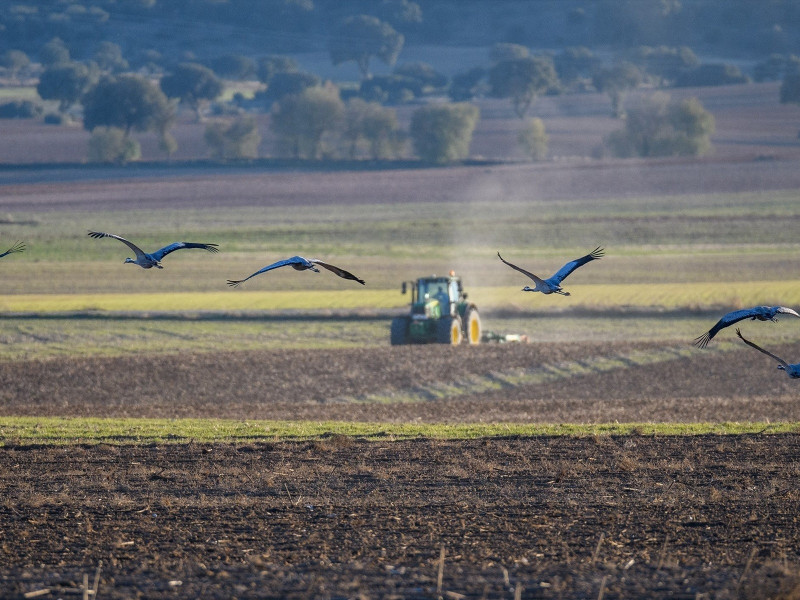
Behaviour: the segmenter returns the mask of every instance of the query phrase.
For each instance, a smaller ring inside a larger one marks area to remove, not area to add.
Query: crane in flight
[[[525,286],[522,291],[539,292],[546,294],[558,293],[569,297],[570,293],[565,291],[561,288],[561,282],[577,268],[593,260],[601,258],[604,254],[603,248],[597,247],[591,253],[567,263],[548,279],[543,279],[534,274],[515,265],[503,259],[498,251],[498,256],[502,262],[532,279],[535,283],[535,287]]]
[[[210,244],[183,242],[175,242],[157,250],[152,253],[147,253],[142,250],[136,245],[123,237],[113,234],[101,232],[91,231],[87,234],[94,239],[109,237],[120,241],[126,245],[135,253],[136,259],[126,258],[124,263],[131,263],[136,264],[143,268],[148,269],[154,267],[160,269],[164,268],[160,263],[165,256],[177,250],[191,248],[199,248],[214,253],[218,252],[218,244]]]
[[[800,314],[790,308],[779,306],[767,307],[769,306],[757,306],[750,308],[733,311],[726,314],[708,331],[694,340],[694,345],[700,348],[705,348],[711,339],[722,329],[742,320],[746,319],[777,322],[777,314],[786,314],[800,317]]]
[[[320,272],[315,265],[322,267],[345,279],[352,280],[364,285],[365,281],[345,270],[331,264],[322,261],[318,259],[309,259],[299,256],[294,256],[287,259],[281,260],[266,266],[243,279],[239,280],[228,280],[228,286],[236,287],[251,278],[262,273],[285,266],[290,266],[297,271],[310,270],[318,273]]]
[[[800,363],[796,364],[790,364],[781,358],[760,347],[754,343],[746,339],[741,333],[739,328],[737,328],[736,332],[739,338],[746,344],[751,347],[776,360],[779,364],[777,369],[782,370],[791,378],[800,378]]]

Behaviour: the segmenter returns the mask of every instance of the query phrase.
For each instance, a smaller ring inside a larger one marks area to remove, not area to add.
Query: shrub
[[[542,160],[547,157],[549,139],[546,133],[543,121],[538,118],[529,118],[525,123],[518,135],[518,141],[525,153],[533,160]]]
[[[678,102],[670,102],[668,94],[656,93],[643,106],[629,111],[624,128],[614,132],[607,137],[606,144],[614,155],[621,157],[639,156],[644,157],[667,156],[700,156],[705,154],[712,148],[709,137],[715,127],[713,116],[703,108],[700,102],[694,98]]]
[[[16,100],[0,105],[0,118],[5,119],[21,119],[36,118],[42,115],[43,111],[41,106],[29,100]]]
[[[336,87],[310,87],[299,94],[286,97],[278,103],[273,111],[270,126],[277,136],[279,149],[282,154],[296,158],[321,158],[324,153],[323,136],[338,129],[344,117],[345,108]]]
[[[464,103],[446,104],[430,105],[419,108],[413,113],[410,126],[410,132],[415,152],[422,160],[439,163],[445,163],[463,159],[468,156],[472,135],[479,118],[479,110],[476,106]]]
[[[750,80],[734,65],[722,64],[709,64],[707,65],[702,65],[679,74],[676,78],[674,83],[675,87],[686,87],[717,86],[744,83],[746,83]]]
[[[126,136],[124,131],[120,128],[114,127],[96,127],[92,132],[88,145],[88,162],[111,163],[123,164],[130,161],[138,160],[141,156],[141,151],[139,143],[131,138]]]
[[[217,122],[211,123],[205,128],[204,139],[211,149],[212,157],[219,159],[243,159],[258,158],[258,147],[262,139],[258,132],[255,118],[247,116],[230,122]]]

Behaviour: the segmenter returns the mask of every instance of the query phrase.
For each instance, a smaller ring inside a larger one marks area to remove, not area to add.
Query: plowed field
[[[669,421],[800,421],[797,383],[775,368],[778,364],[746,347],[724,353],[715,346],[704,352],[687,346],[665,347],[657,343],[587,343],[544,344],[487,344],[474,347],[416,346],[320,350],[287,350],[99,358],[73,358],[0,364],[0,415],[123,417],[346,420],[380,422],[533,422],[562,423]],[[779,356],[800,356],[800,344],[770,346]]]
[[[796,598],[800,591],[799,434],[734,436],[483,439],[475,441],[364,441],[338,436],[315,441],[251,444],[43,447],[7,446],[0,451],[0,585],[6,597],[62,597],[96,581],[102,598],[364,598],[377,597],[454,598],[634,598]],[[470,348],[416,347],[226,353],[214,355],[65,359],[0,365],[3,415],[42,415],[342,419],[385,421],[513,421],[544,422],[800,420],[800,405],[790,379],[748,350],[696,352],[650,344],[568,344],[488,345]],[[777,348],[780,354],[800,354],[797,345]]]
[[[339,436],[308,443],[53,448],[7,447],[0,454],[0,516],[2,523],[0,586],[4,597],[62,597],[83,587],[84,573],[91,589],[99,566],[98,595],[103,598],[558,598],[796,598],[800,588],[796,565],[800,562],[797,476],[800,459],[800,434],[745,436],[487,439],[472,441],[362,442]]]

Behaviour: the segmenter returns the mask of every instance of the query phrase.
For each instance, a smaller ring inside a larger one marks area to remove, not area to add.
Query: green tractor
[[[463,289],[461,279],[452,270],[449,276],[434,276],[420,278],[415,281],[402,283],[402,293],[406,294],[410,283],[411,291],[410,315],[393,318],[391,325],[391,345],[434,343],[457,345],[465,341],[469,344],[478,344],[481,340],[481,323],[477,308],[474,304],[467,302],[467,295]]]

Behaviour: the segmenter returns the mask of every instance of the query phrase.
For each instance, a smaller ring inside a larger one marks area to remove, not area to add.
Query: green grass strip
[[[419,438],[452,439],[471,439],[483,437],[522,436],[571,436],[576,437],[614,435],[702,435],[707,434],[730,435],[761,433],[800,433],[800,423],[793,422],[775,423],[644,423],[570,424],[398,424],[349,422],[273,421],[263,420],[243,421],[216,419],[125,419],[38,417],[0,417],[0,446],[15,445],[38,445],[107,444],[130,445],[158,443],[290,441],[319,439],[332,435],[342,435],[374,440],[393,440]]]
[[[76,311],[163,311],[180,307],[179,311],[231,311],[381,309],[406,307],[411,297],[401,295],[398,289],[356,289],[352,290],[238,291],[155,293],[57,294],[32,294],[6,295],[0,298],[0,313],[54,313]],[[604,309],[626,307],[695,308],[705,306],[723,306],[738,307],[780,303],[786,305],[800,304],[800,280],[784,281],[710,282],[619,284],[578,284],[570,286],[573,297],[556,305],[551,297],[538,294],[524,294],[519,291],[524,282],[512,287],[469,287],[470,298],[481,308],[511,308],[531,310],[545,310],[553,308],[596,308]]]

